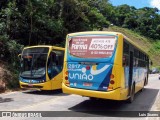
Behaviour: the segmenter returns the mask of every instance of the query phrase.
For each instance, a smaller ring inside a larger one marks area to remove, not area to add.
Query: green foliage
[[[158,27],[160,23],[160,15],[158,13],[158,9],[154,8],[150,8],[146,7],[139,9],[137,9],[131,6],[125,5],[120,5],[122,6],[115,7],[115,13],[114,20],[112,20],[112,23],[118,26],[134,30],[134,31],[138,32],[142,35],[149,37],[153,39],[160,39],[160,36],[159,27]]]
[[[160,52],[160,41],[155,41],[157,42],[154,42],[152,47],[152,51],[154,51],[154,54],[159,54]]]
[[[24,46],[43,44],[60,46],[65,47],[65,42],[66,34],[73,32],[84,31],[101,30],[104,28],[108,28],[110,24],[113,25],[129,29],[139,33],[144,36],[152,38],[152,41],[157,42],[152,48],[149,52],[155,51],[159,50],[159,43],[156,41],[160,40],[160,15],[158,9],[145,7],[146,8],[137,9],[133,6],[123,5],[115,7],[107,0],[1,0],[0,3],[0,59],[7,62],[11,64],[15,69],[14,73],[17,73],[17,69],[19,64],[18,55],[21,51]]]
[[[79,31],[94,30],[98,30],[103,28],[103,26],[109,26],[109,22],[106,18],[105,13],[106,12],[110,13],[105,5],[107,5],[108,2],[104,0],[100,1],[80,0],[22,0],[1,0],[0,9],[0,60],[8,62],[12,72],[13,72],[13,82],[8,81],[10,87],[16,87],[13,85],[17,85],[18,81],[18,69],[19,64],[18,55],[21,51],[24,46],[36,45],[41,44],[46,44],[60,46],[65,47],[65,38],[67,33]]]
[[[149,56],[153,63],[153,66],[160,66],[160,60],[159,62],[160,54],[160,41],[158,40],[154,41],[153,39],[145,37],[146,36],[143,36],[136,32],[125,28],[114,26],[112,26],[104,30],[111,31],[113,31],[120,32],[127,36],[129,38],[135,43],[138,45],[149,54]]]

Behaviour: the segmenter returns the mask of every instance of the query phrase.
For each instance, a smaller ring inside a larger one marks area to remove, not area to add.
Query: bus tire
[[[139,91],[142,92],[144,91],[144,87],[146,83],[146,78],[145,78],[143,86],[141,90]]]
[[[130,96],[127,100],[128,103],[132,103],[134,99],[135,93],[135,82],[132,86],[132,89],[130,93]]]

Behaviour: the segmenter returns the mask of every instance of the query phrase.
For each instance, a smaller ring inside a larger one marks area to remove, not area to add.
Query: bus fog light
[[[114,88],[109,86],[108,89],[108,90],[112,90]]]
[[[65,85],[69,86],[70,84],[68,80],[67,82],[66,80]]]

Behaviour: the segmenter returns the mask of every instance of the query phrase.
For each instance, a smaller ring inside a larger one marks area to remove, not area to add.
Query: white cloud
[[[160,0],[151,0],[150,3],[151,6],[154,7],[158,8],[160,11]]]

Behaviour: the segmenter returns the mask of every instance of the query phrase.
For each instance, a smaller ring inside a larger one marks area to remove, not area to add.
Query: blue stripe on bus
[[[108,68],[106,76],[100,85],[98,89],[98,90],[102,91],[106,91],[109,85],[110,81],[110,75],[112,74],[112,70],[113,66],[111,64],[109,68]]]

